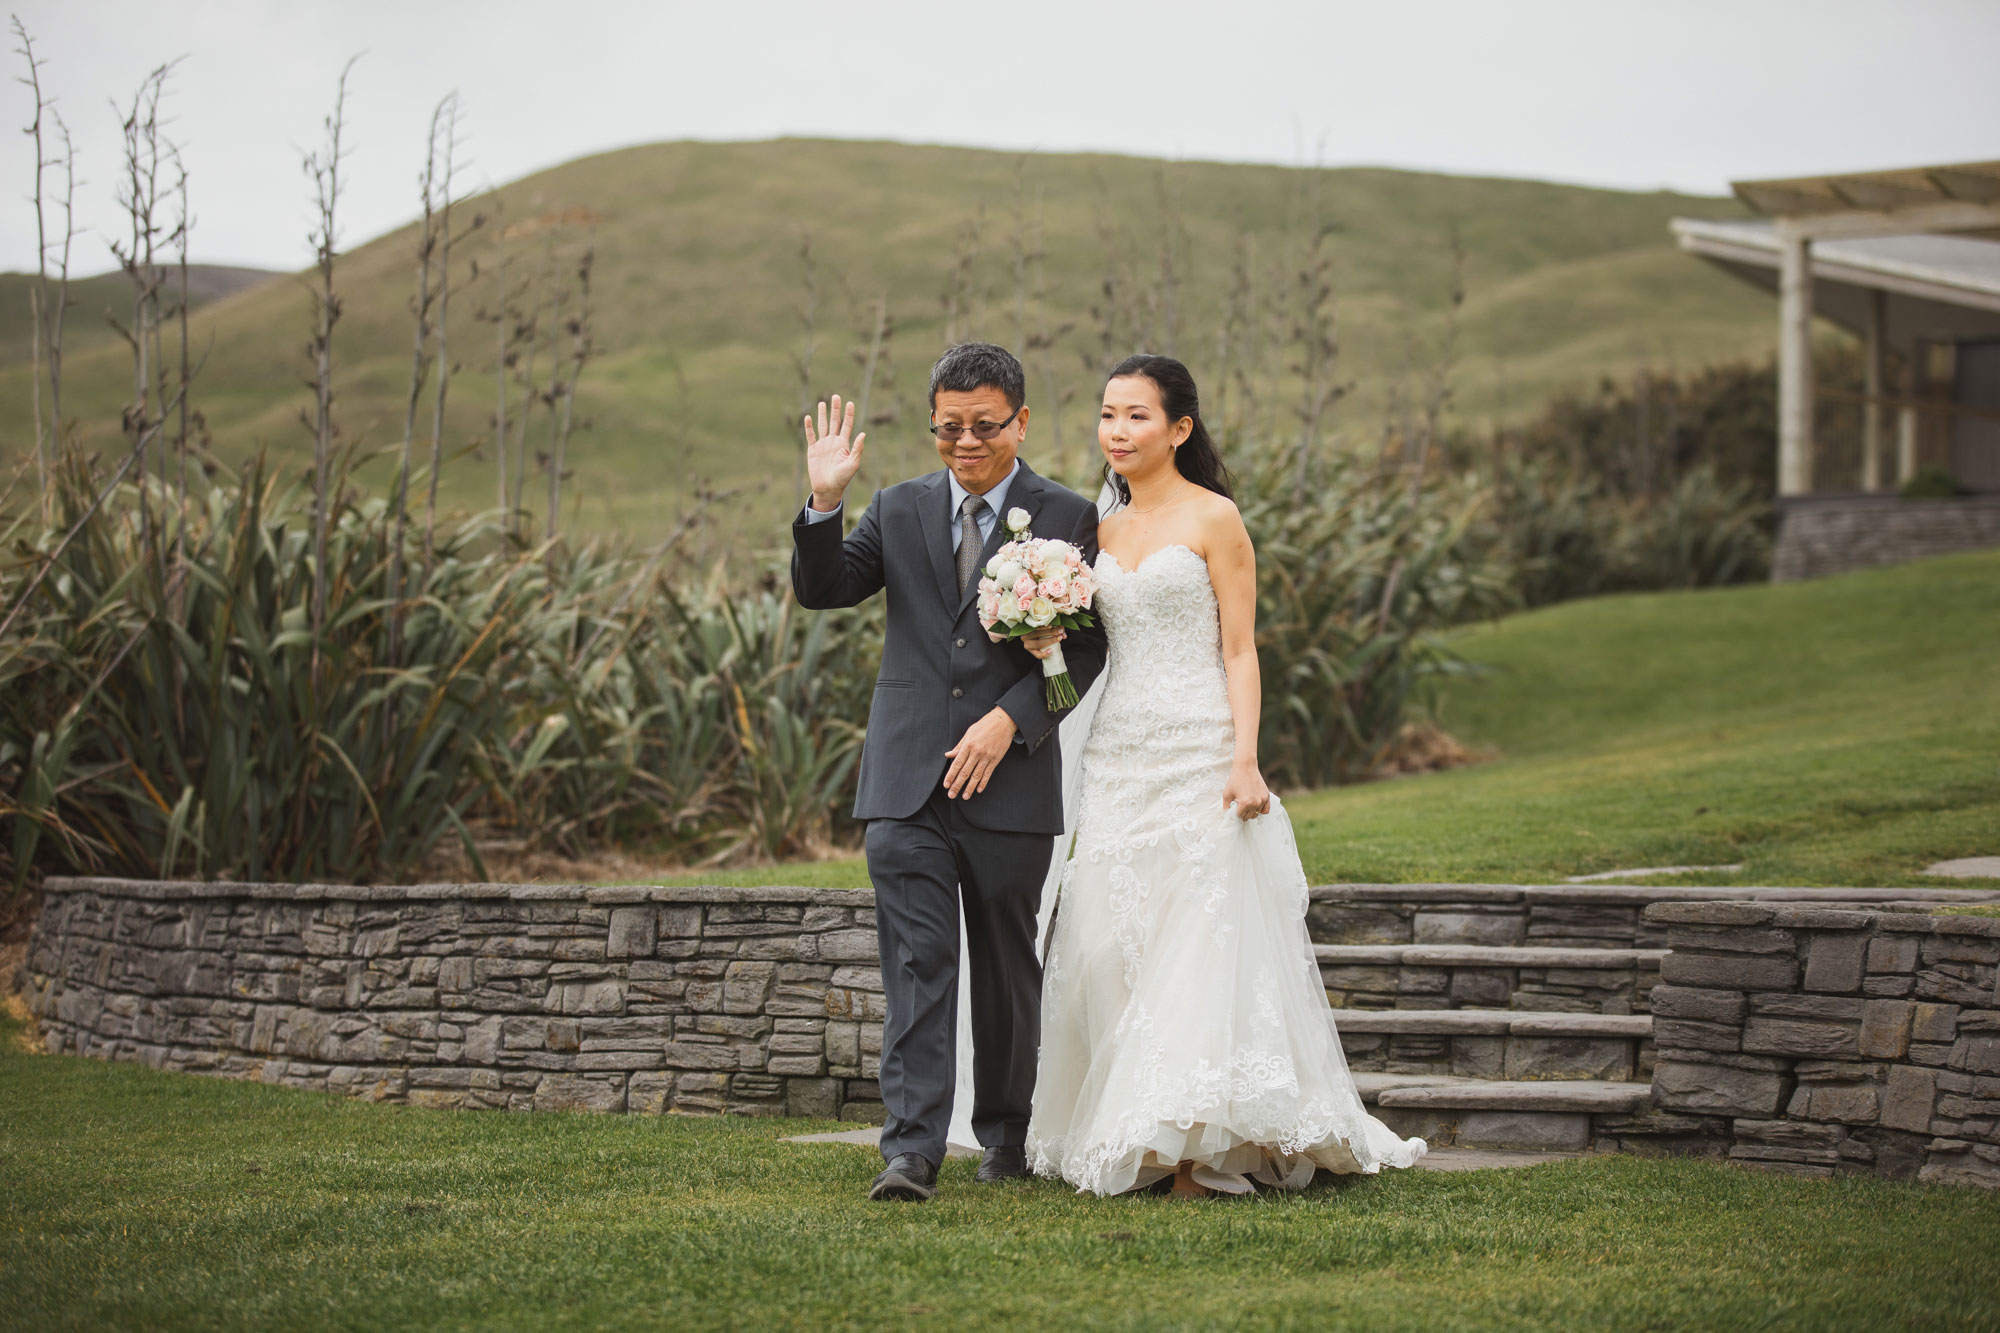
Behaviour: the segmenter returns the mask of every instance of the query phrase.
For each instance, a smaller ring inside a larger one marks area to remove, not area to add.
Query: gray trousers
[[[886,1117],[880,1144],[885,1160],[910,1151],[938,1164],[944,1157],[955,1086],[960,910],[965,914],[974,1043],[973,1129],[982,1146],[1023,1145],[1031,1108],[1038,1054],[1042,970],[1034,951],[1038,897],[1055,847],[1053,835],[993,831],[973,826],[940,787],[911,818],[870,820],[866,832],[867,863],[875,889],[879,948],[886,1002],[879,1081]]]

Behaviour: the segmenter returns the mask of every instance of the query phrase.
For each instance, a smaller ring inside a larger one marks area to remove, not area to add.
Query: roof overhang
[[[1814,243],[1809,255],[1814,313],[1859,334],[1869,323],[1874,292],[1887,293],[1885,335],[1892,346],[1907,349],[1915,338],[1951,341],[2000,338],[2000,243],[1954,236],[1904,236]],[[1775,295],[1779,288],[1782,243],[1771,222],[1674,219],[1670,225],[1681,250],[1710,262],[1736,278]]]
[[[2000,247],[1991,242],[1953,238],[1945,244],[1915,249],[1834,241],[1814,245],[1810,259],[1814,279],[1892,292],[1925,300],[2000,313]],[[1669,223],[1681,250],[1725,265],[1778,271],[1781,260],[1781,241],[1771,224],[1676,218]],[[1991,248],[1991,257],[1976,253]]]
[[[2000,239],[2000,160],[1849,174],[1732,182],[1733,193],[1747,205],[1794,234],[1812,239],[1951,232]]]

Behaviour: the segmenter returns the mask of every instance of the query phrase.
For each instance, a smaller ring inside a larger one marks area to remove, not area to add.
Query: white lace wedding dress
[[[1304,922],[1307,888],[1288,817],[1275,798],[1270,814],[1245,822],[1221,804],[1234,738],[1221,653],[1217,606],[1204,559],[1179,545],[1162,548],[1128,572],[1108,552],[1098,556],[1096,609],[1108,631],[1109,657],[1081,766],[1081,806],[1073,854],[1065,866],[1045,972],[1040,1067],[1026,1144],[1033,1169],[1101,1195],[1142,1187],[1194,1161],[1197,1181],[1241,1193],[1253,1178],[1280,1187],[1303,1187],[1318,1167],[1354,1174],[1412,1165],[1427,1150],[1423,1139],[1403,1139],[1364,1109],[1345,1061]]]

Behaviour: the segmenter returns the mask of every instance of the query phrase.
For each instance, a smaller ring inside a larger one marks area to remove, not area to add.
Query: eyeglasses
[[[1019,415],[1021,408],[1016,408],[1006,420],[996,423],[982,420],[969,427],[951,423],[941,424],[933,423],[930,429],[932,434],[941,441],[955,442],[968,432],[981,441],[990,441],[1009,426]]]

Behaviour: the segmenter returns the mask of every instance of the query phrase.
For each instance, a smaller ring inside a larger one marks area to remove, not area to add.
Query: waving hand
[[[814,507],[824,513],[839,506],[845,490],[860,470],[866,434],[852,435],[856,406],[851,402],[845,403],[837,393],[832,399],[831,409],[823,399],[818,405],[816,428],[813,414],[806,415],[803,422],[807,453],[807,466]]]

